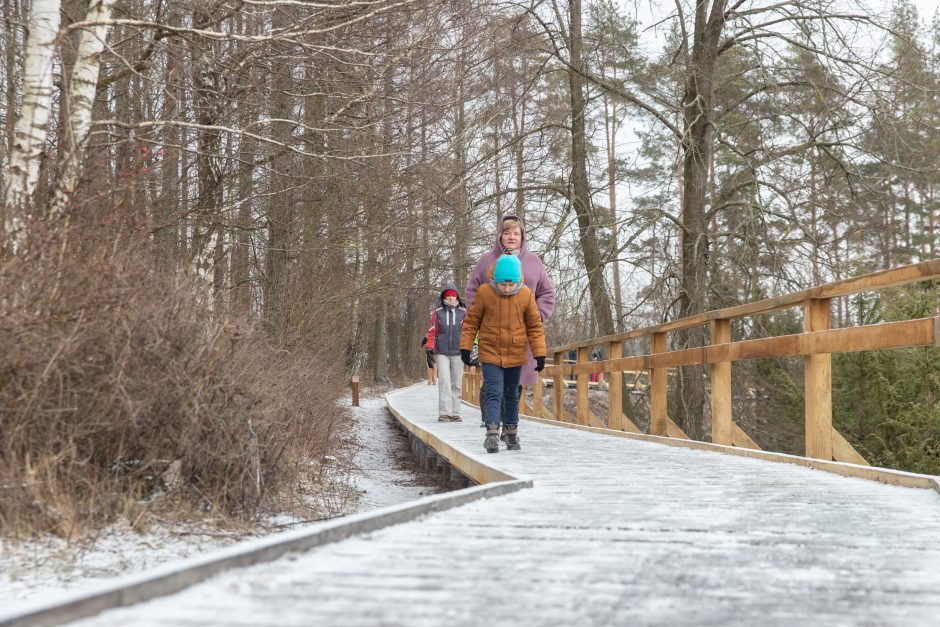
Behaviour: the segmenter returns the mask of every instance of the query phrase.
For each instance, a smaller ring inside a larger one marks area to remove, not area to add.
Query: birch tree
[[[23,77],[23,95],[21,108],[15,130],[14,141],[9,158],[10,167],[4,191],[4,248],[10,247],[15,251],[22,238],[29,207],[30,197],[37,186],[52,108],[53,84],[53,71],[61,8],[59,0],[34,0],[31,6],[28,21],[29,32],[26,43]]]
[[[88,8],[69,85],[66,125],[59,133],[64,133],[66,151],[59,155],[59,171],[50,212],[53,216],[64,211],[76,188],[84,155],[89,139],[92,126],[92,113],[97,87],[101,59],[110,27],[109,21],[115,0],[92,0]]]

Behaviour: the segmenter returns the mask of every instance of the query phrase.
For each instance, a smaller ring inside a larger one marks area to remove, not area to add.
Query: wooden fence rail
[[[940,258],[827,284],[778,297],[714,311],[616,335],[601,337],[548,349],[552,358],[533,388],[533,406],[529,408],[523,394],[519,410],[526,415],[640,433],[640,429],[621,411],[624,373],[646,372],[649,392],[649,432],[653,435],[684,438],[689,437],[669,418],[667,404],[668,371],[673,368],[690,365],[711,365],[711,436],[713,443],[757,449],[757,444],[734,422],[732,412],[732,365],[735,361],[802,355],[805,368],[805,457],[868,465],[866,461],[832,425],[832,393],[831,354],[919,346],[940,346],[940,325],[936,317],[831,330],[831,298],[940,278]],[[796,334],[732,342],[731,320],[777,312],[794,306],[803,308],[804,331]],[[592,413],[588,405],[589,375],[595,372],[606,373],[609,393],[607,424]],[[703,325],[709,326],[710,345],[684,350],[669,350],[668,335],[673,332]],[[465,399],[479,405],[481,374],[465,375]],[[576,411],[573,415],[564,408],[565,376],[576,378]],[[646,338],[649,354],[623,357],[623,342]],[[553,392],[551,408],[543,406],[543,377],[551,381]],[[590,350],[595,347],[606,347],[608,359],[601,361],[589,361]],[[565,355],[575,350],[577,359],[565,361]]]

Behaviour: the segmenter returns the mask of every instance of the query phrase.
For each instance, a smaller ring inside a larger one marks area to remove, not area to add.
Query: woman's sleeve
[[[547,321],[554,310],[556,290],[543,264],[539,259],[540,269],[540,278],[535,291],[535,301],[543,321]]]

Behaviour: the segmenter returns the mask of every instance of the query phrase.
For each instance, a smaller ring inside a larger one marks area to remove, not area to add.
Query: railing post
[[[806,457],[828,460],[833,460],[832,409],[831,354],[826,353],[805,356],[805,430],[806,434],[805,453]],[[830,329],[830,298],[806,300],[804,304],[804,332],[822,331]]]
[[[623,374],[621,370],[608,372],[608,428],[622,431],[623,426],[622,419],[622,408]],[[623,345],[622,341],[611,341],[608,346],[608,359],[611,360],[621,358]]]
[[[652,435],[667,436],[667,367],[650,368],[650,431]],[[667,342],[667,336],[665,332],[652,333],[650,348],[650,355],[666,352]]]
[[[527,416],[531,416],[533,412],[529,409],[529,405],[525,399],[525,394],[526,386],[520,384],[519,389],[519,413]]]
[[[537,371],[536,376],[536,380],[533,389],[533,412],[535,416],[541,418],[543,411],[543,400],[542,396],[543,392],[542,373]]]
[[[589,379],[589,373],[579,373],[576,378],[577,406],[576,416],[578,425],[589,425],[588,415],[589,403],[588,405]],[[577,361],[578,365],[583,364],[589,361],[589,347],[579,347],[577,350]]]
[[[353,375],[351,380],[352,396],[352,407],[359,407],[359,400],[360,384],[358,375]]]
[[[711,389],[712,433],[712,441],[717,444],[732,445],[732,365],[730,361],[724,361],[711,364]],[[711,322],[711,345],[728,344],[731,340],[731,321],[727,319],[718,319]]]
[[[554,419],[560,421],[565,421],[564,414],[564,406],[563,402],[565,390],[565,384],[563,376],[560,371],[556,371],[556,374],[553,380],[553,405]],[[556,352],[554,355],[554,362],[556,366],[560,368],[564,365],[564,352]]]

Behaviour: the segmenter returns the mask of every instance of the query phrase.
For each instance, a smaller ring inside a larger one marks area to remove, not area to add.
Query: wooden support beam
[[[866,466],[870,466],[869,462],[847,441],[839,431],[833,428],[833,459],[836,461],[849,463]]]
[[[762,450],[759,445],[750,438],[747,433],[740,428],[736,423],[732,422],[731,429],[732,439],[731,444],[736,447],[757,450]]]
[[[621,416],[623,416],[622,409],[623,374],[620,370],[608,373],[608,428],[622,431],[623,427]],[[614,341],[609,343],[608,348],[608,359],[619,359],[622,355],[623,343]]]
[[[576,393],[576,410],[577,424],[584,425],[589,425],[588,413],[589,409],[588,399],[589,387],[589,373],[577,374]],[[589,361],[589,347],[584,346],[577,349],[577,362],[581,364]]]
[[[666,430],[665,435],[675,438],[690,440],[692,439],[670,418],[666,415]]]
[[[732,385],[731,372],[732,366],[730,361],[724,361],[711,364],[711,383],[712,441],[717,444],[732,445]],[[711,346],[731,343],[731,321],[727,319],[722,319],[711,322]]]
[[[650,433],[654,435],[667,436],[667,372],[665,368],[655,368],[650,370],[649,378],[650,382]],[[666,333],[655,333],[651,336],[650,355],[666,352],[667,342]]]
[[[559,420],[564,420],[563,415],[563,402],[565,390],[563,375],[560,367],[563,363],[564,357],[564,353],[560,352],[554,352],[554,362],[557,367],[555,371],[555,375],[553,379],[553,414]]]
[[[804,358],[805,370],[805,456],[828,461],[833,459],[832,399],[831,380],[831,354],[809,354]],[[808,332],[822,331],[830,328],[830,299],[808,299],[804,304],[804,330]]]
[[[360,386],[359,375],[353,375],[351,380],[352,396],[352,407],[359,407]]]
[[[621,430],[633,433],[643,433],[640,429],[629,417],[624,414],[621,414]]]

